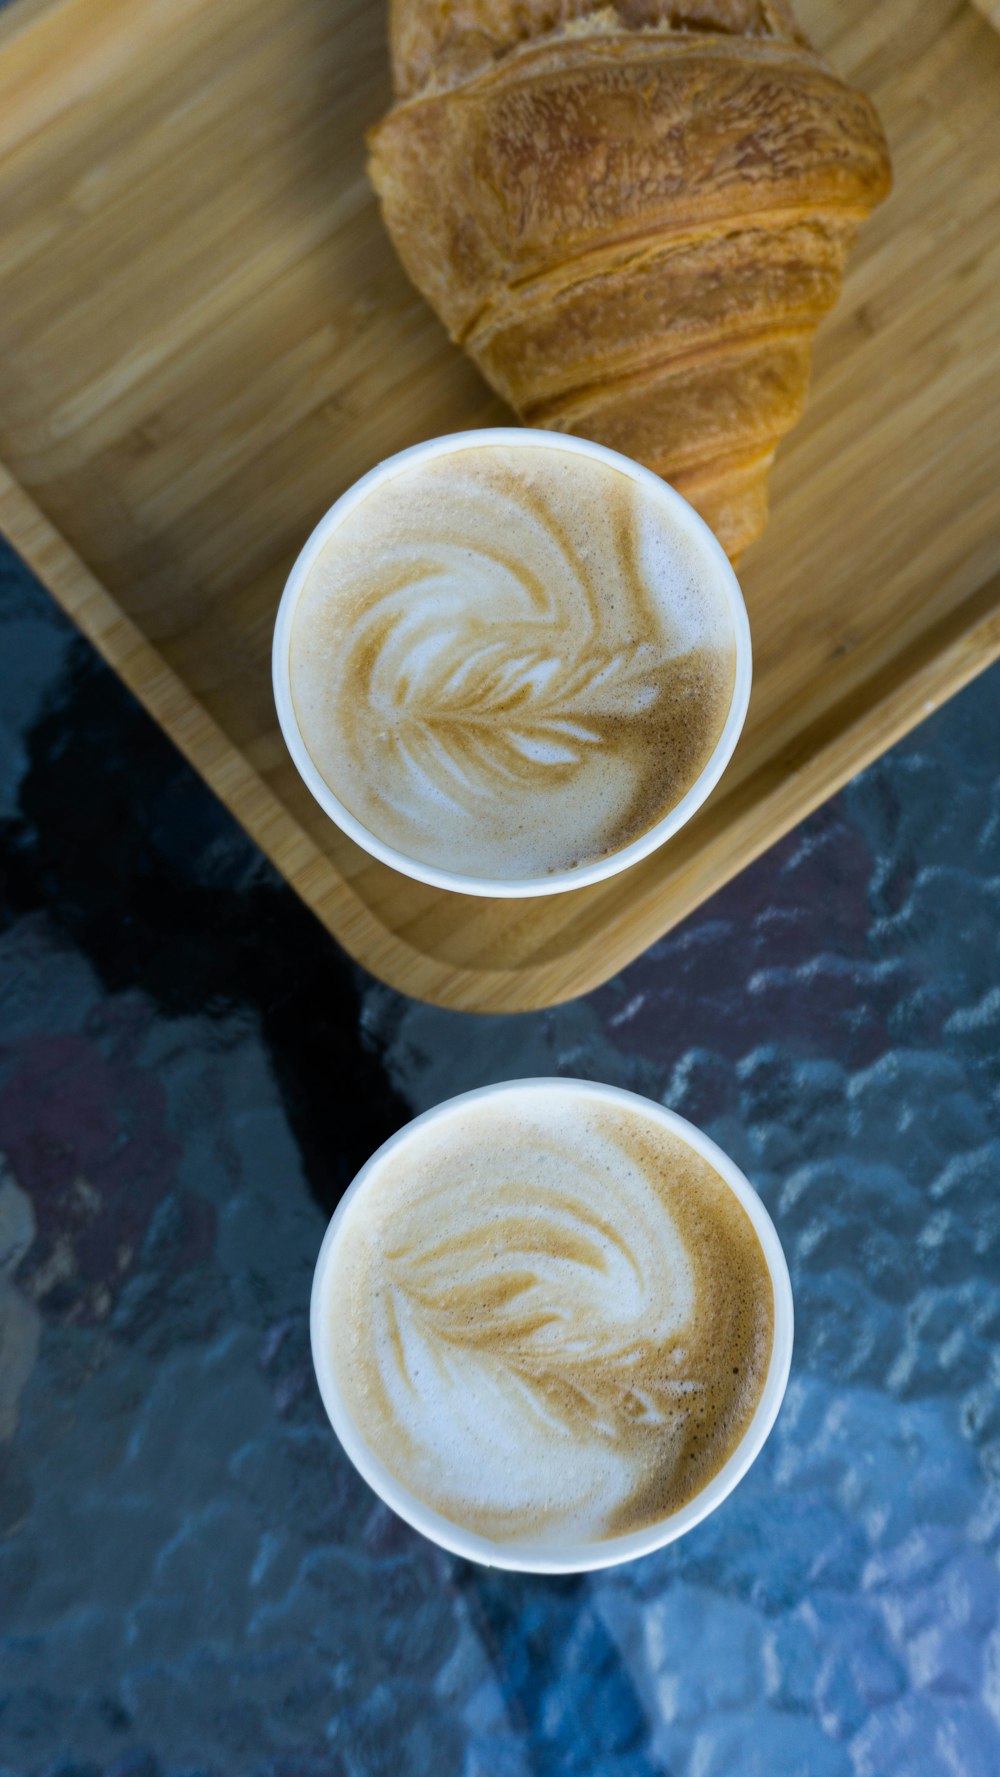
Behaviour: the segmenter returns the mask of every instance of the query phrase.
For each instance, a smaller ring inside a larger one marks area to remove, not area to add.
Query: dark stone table
[[[1000,1508],[1000,1064],[1000,739],[995,668],[609,985],[546,1014],[483,1020],[406,1001],[350,964],[22,567],[0,556],[0,795],[4,852],[0,1046],[0,1777],[575,1777],[996,1777],[1000,1769],[1000,1638],[996,1560]],[[481,1082],[548,1072],[603,1078],[660,1099],[709,1129],[764,1195],[787,1248],[797,1301],[797,1347],[786,1404],[765,1453],[727,1504],[675,1547],[596,1577],[531,1580],[480,1569],[437,1551],[385,1510],[348,1465],[325,1421],[311,1374],[306,1321],[311,1269],[329,1211],[365,1156],[415,1111]]]

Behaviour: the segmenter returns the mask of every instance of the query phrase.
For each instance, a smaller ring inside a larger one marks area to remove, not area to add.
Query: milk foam
[[[616,852],[667,814],[704,769],[725,725],[736,675],[733,625],[723,579],[675,522],[665,501],[604,461],[529,444],[478,446],[422,460],[377,485],[354,507],[326,543],[300,594],[291,633],[290,675],[296,718],[309,755],[335,796],[371,831],[416,861],[477,876],[505,879],[542,876]]]
[[[444,1517],[495,1541],[558,1543],[601,1540],[659,1521],[700,1491],[745,1431],[763,1387],[774,1333],[770,1276],[755,1232],[739,1201],[710,1164],[652,1118],[576,1092],[522,1087],[447,1113],[416,1132],[378,1166],[346,1213],[329,1273],[327,1309],[337,1383],[360,1434],[402,1485]]]

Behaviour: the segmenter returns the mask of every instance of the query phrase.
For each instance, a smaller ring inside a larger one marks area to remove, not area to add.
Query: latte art
[[[348,1412],[366,1443],[404,1487],[445,1518],[495,1542],[571,1543],[612,1538],[662,1520],[703,1489],[741,1439],[761,1395],[771,1353],[774,1309],[770,1274],[754,1229],[737,1197],[703,1157],[647,1115],[583,1094],[525,1086],[450,1112],[409,1137],[376,1169],[347,1211],[330,1270],[327,1298],[334,1369]]]
[[[527,444],[471,448],[422,460],[373,487],[335,529],[310,572],[296,608],[291,637],[290,674],[296,719],[309,756],[335,796],[366,828],[415,861],[491,879],[529,878],[563,871],[621,849],[668,813],[706,766],[726,722],[736,673],[733,627],[725,592],[656,496],[604,461]]]

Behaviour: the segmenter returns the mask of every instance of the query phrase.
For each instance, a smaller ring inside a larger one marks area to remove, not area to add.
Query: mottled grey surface
[[[1000,767],[995,669],[613,982],[582,1000],[540,1015],[480,1021],[408,1002],[349,965],[10,555],[0,557],[0,813],[5,861],[0,948],[0,1610],[0,1777],[459,1777],[754,1777],[998,1777],[1000,1754],[997,1534],[1000,1521],[1000,1275],[998,1271]],[[308,1364],[307,1302],[311,1268],[330,1207],[367,1153],[410,1114],[461,1088],[549,1071],[605,1079],[657,1097],[707,1128],[743,1166],[766,1200],[789,1254],[799,1322],[788,1400],[762,1459],[719,1512],[674,1548],[595,1578],[529,1580],[483,1571],[436,1551],[382,1508],[346,1462],[324,1420]]]

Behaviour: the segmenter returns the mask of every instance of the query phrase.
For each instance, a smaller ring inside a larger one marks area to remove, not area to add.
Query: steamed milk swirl
[[[527,444],[472,448],[420,461],[378,485],[350,512],[326,544],[302,591],[291,632],[290,673],[296,717],[312,761],[341,803],[372,832],[415,860],[477,876],[509,879],[547,875],[616,852],[667,814],[704,769],[724,726],[733,692],[736,653],[726,593],[657,495],[602,461]]]
[[[502,1098],[454,1109],[390,1153],[348,1209],[331,1270],[328,1299],[334,1367],[348,1410],[363,1438],[403,1486],[444,1517],[494,1541],[562,1543],[607,1539],[662,1520],[704,1487],[740,1440],[761,1394],[771,1353],[774,1300],[767,1265],[749,1217],[710,1164],[652,1118],[584,1095],[515,1087]]]

